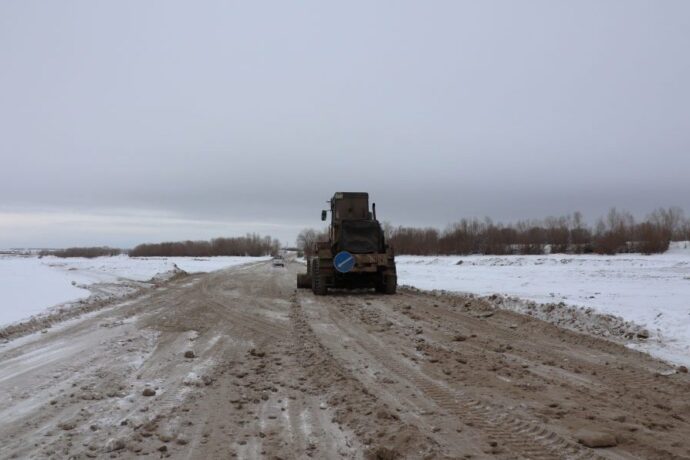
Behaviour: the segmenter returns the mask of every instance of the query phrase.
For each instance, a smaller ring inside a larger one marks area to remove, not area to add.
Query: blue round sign
[[[335,257],[333,263],[336,270],[342,273],[346,273],[350,271],[354,268],[355,264],[355,260],[354,256],[350,253],[346,251],[340,251]]]

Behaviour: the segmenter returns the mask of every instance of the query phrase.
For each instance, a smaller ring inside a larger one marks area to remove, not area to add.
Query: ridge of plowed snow
[[[616,315],[647,328],[652,334],[652,339],[643,348],[654,355],[670,361],[690,364],[690,242],[673,243],[667,253],[649,256],[638,254],[620,254],[615,256],[558,254],[525,256],[396,256],[399,283],[429,290],[444,290],[482,295],[501,294],[542,303],[564,303],[570,306],[590,308],[600,313]]]

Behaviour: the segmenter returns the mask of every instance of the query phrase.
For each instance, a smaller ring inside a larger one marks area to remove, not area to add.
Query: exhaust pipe
[[[374,203],[372,203],[372,207],[373,219],[376,220],[377,220],[376,215],[376,204]]]

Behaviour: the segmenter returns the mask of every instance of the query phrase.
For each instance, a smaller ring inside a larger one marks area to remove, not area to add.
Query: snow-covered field
[[[658,255],[625,254],[613,256],[582,255],[500,256],[457,256],[432,257],[400,256],[396,258],[399,283],[420,288],[472,293],[480,295],[500,294],[518,297],[542,303],[563,302],[569,306],[590,307],[601,313],[616,315],[645,327],[652,333],[652,339],[641,348],[668,361],[690,364],[690,242],[674,243],[668,252]]]
[[[0,325],[16,322],[42,312],[56,305],[88,297],[91,293],[87,286],[99,283],[110,283],[115,284],[133,281],[146,281],[157,275],[173,271],[175,266],[187,272],[206,272],[265,259],[268,258],[235,257],[188,258],[180,257],[130,258],[126,256],[102,257],[91,259],[80,258],[30,257],[3,255],[0,259]]]

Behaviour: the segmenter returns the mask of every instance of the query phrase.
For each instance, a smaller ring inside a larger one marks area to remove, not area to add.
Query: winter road
[[[0,458],[159,458],[192,459],[251,458],[485,458],[566,459],[681,458],[690,456],[690,378],[653,359],[615,343],[571,332],[523,315],[497,310],[474,298],[435,295],[404,289],[394,297],[367,293],[338,293],[324,298],[294,288],[296,273],[304,268],[294,262],[281,269],[262,262],[216,272],[182,277],[139,297],[0,346]]]

